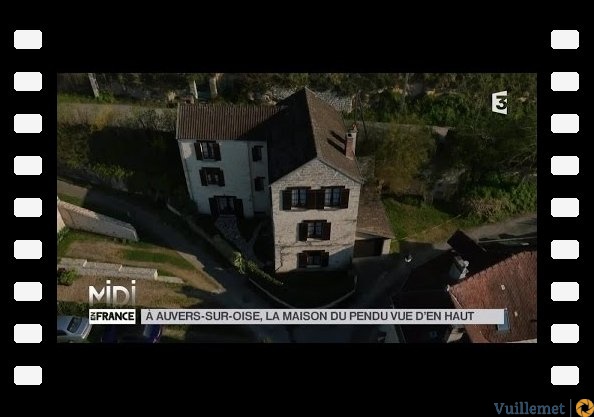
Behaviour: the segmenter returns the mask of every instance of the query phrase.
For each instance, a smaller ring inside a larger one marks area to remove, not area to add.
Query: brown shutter
[[[315,209],[316,207],[316,190],[307,190],[306,193],[306,208],[309,209]]]
[[[214,158],[216,161],[220,161],[221,160],[221,156],[220,147],[218,143],[214,143],[213,145],[214,153]]]
[[[329,253],[327,252],[322,252],[321,257],[321,266],[328,266],[329,262]]]
[[[324,209],[325,199],[325,189],[315,190],[316,194],[316,209]]]
[[[202,160],[203,158],[202,152],[201,149],[200,142],[195,142],[194,144],[196,155],[197,160]]]
[[[224,176],[223,171],[219,169],[218,171],[219,179],[219,186],[224,186],[225,184]]]
[[[292,198],[292,191],[290,189],[282,191],[282,210],[291,210]]]
[[[303,253],[298,253],[297,258],[298,256],[298,268],[305,268],[307,265],[307,257],[306,253],[302,252]]]
[[[308,229],[308,224],[307,222],[303,222],[298,224],[298,237],[299,241],[307,241]]]
[[[340,200],[340,207],[343,208],[348,208],[349,198],[349,189],[343,189],[342,191],[341,189]]]
[[[218,206],[215,198],[209,198],[209,202],[211,214],[214,217],[218,217],[219,212],[218,210]]]
[[[322,239],[325,240],[330,240],[331,228],[331,223],[327,222],[324,222],[322,225]]]
[[[244,217],[243,204],[242,200],[240,199],[235,199],[234,202],[235,214],[238,218],[242,218]]]
[[[201,183],[204,186],[208,186],[207,181],[205,169],[200,169],[199,171]]]

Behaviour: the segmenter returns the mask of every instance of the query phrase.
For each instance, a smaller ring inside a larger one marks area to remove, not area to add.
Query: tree
[[[376,146],[375,154],[376,166],[376,177],[394,193],[406,193],[410,191],[414,181],[419,178],[422,170],[429,161],[435,149],[435,142],[429,129],[423,126],[401,126],[392,123],[387,130],[382,133],[380,137],[375,138]]]

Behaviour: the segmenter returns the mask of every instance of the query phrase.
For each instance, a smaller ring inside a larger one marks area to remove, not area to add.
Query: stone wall
[[[135,228],[130,224],[68,203],[62,201],[58,201],[58,213],[65,225],[72,229],[77,229],[114,237],[134,241],[138,241],[138,237]]]
[[[350,265],[353,253],[356,230],[360,191],[360,184],[316,159],[314,159],[271,185],[272,205],[275,246],[275,271],[280,272],[287,272],[297,268],[297,254],[307,250],[323,250],[329,252],[329,260],[328,269],[345,269]],[[350,190],[348,208],[342,209],[311,210],[295,209],[288,211],[282,209],[282,191],[289,187],[298,187],[303,186],[319,189],[323,186],[343,186]],[[298,240],[298,224],[305,220],[325,220],[331,223],[330,240],[310,240],[303,242]]]
[[[59,206],[59,200],[58,198],[57,216],[57,233],[59,233],[65,226],[65,224],[60,213]]]

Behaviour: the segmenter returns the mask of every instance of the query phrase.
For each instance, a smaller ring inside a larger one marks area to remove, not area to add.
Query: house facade
[[[363,236],[382,240],[374,245],[379,254],[388,252],[391,230],[377,233],[368,228],[364,234],[358,233],[359,203],[363,181],[355,157],[357,134],[356,127],[347,128],[338,112],[309,89],[303,89],[274,106],[253,106],[179,105],[176,134],[190,199],[195,202],[199,212],[217,217],[223,215],[242,217],[269,216],[272,220],[274,240],[274,265],[276,273],[296,270],[347,269],[354,255],[355,241]]]

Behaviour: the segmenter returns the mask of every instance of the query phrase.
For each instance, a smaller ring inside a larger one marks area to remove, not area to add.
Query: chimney
[[[355,122],[352,126],[348,131],[346,135],[346,140],[345,153],[346,157],[350,159],[354,159],[356,150],[357,131],[358,133],[357,127]]]
[[[454,261],[450,269],[449,274],[452,279],[461,279],[465,278],[468,272],[468,268],[469,262],[463,259],[459,256],[455,256]]]

